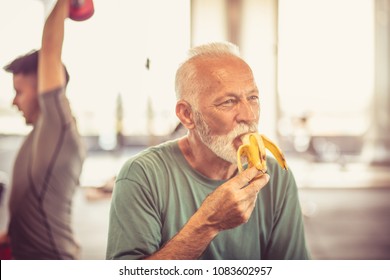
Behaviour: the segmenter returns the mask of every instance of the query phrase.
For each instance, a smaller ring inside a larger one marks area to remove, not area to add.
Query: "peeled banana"
[[[267,137],[264,135],[256,133],[250,133],[243,136],[242,139],[243,144],[238,148],[237,153],[237,163],[239,171],[242,172],[244,169],[241,161],[242,157],[246,157],[248,162],[248,167],[254,166],[260,171],[265,174],[267,170],[266,159],[266,148],[272,153],[279,164],[282,168],[286,170],[288,169],[286,161],[283,153],[280,148]]]

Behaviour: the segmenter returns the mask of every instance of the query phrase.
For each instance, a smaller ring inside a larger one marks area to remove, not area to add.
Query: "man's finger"
[[[249,168],[245,170],[234,178],[232,179],[237,187],[237,188],[241,188],[247,186],[254,178],[262,173],[253,166],[254,167]]]
[[[257,192],[261,190],[268,182],[270,178],[271,177],[267,174],[265,174],[252,180],[248,187],[248,189],[252,189]]]

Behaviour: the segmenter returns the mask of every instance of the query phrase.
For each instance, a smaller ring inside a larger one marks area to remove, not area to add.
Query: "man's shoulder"
[[[177,140],[170,140],[172,141],[167,141],[158,145],[149,147],[141,151],[127,159],[121,169],[119,176],[123,176],[127,177],[127,174],[137,171],[143,170],[143,172],[149,172],[156,169],[160,168],[164,165],[169,165],[174,163],[178,148]]]
[[[52,98],[55,96],[62,95],[65,97],[65,93],[66,89],[64,86],[60,86],[53,88],[53,89],[42,92],[39,93],[38,98],[44,100]]]
[[[266,162],[267,162],[267,166],[268,170],[276,170],[274,171],[280,170],[284,170],[283,168],[273,156],[267,155]],[[287,171],[289,170],[288,163],[287,161]]]
[[[170,140],[172,141],[167,141],[154,146],[150,146],[131,157],[129,158],[127,162],[146,162],[155,159],[155,160],[159,159],[163,159],[166,160],[173,155],[178,147],[178,143],[177,140]]]
[[[270,156],[267,156],[267,172],[270,176],[273,183],[274,184],[272,184],[274,188],[283,188],[281,189],[287,188],[290,186],[296,187],[296,184],[293,172],[287,162],[287,169],[283,169],[275,158]]]

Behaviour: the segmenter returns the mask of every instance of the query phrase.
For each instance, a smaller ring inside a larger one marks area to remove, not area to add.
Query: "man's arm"
[[[268,175],[255,179],[253,178],[259,174],[255,167],[252,167],[219,187],[205,199],[198,211],[194,214],[183,228],[169,241],[159,250],[145,259],[198,259],[210,243],[220,231],[234,228],[248,221],[255,206],[258,193],[267,183],[269,179]]]
[[[49,16],[48,17],[45,23],[43,31],[41,48],[39,52],[38,69],[38,92],[41,94],[61,86],[65,86],[65,73],[61,58],[64,35],[64,22],[69,13],[69,0],[58,0]]]
[[[34,125],[35,129],[32,140],[33,147],[31,160],[32,172],[35,186],[39,186],[38,192],[45,192],[44,186],[47,186],[50,182],[46,181],[49,175],[53,175],[53,163],[57,166],[62,166],[62,172],[59,176],[64,176],[60,185],[56,184],[54,185],[62,186],[66,180],[72,179],[71,185],[78,180],[79,174],[79,162],[82,162],[84,155],[84,148],[68,101],[64,93],[64,89],[66,82],[65,71],[61,58],[62,48],[64,37],[64,21],[68,17],[69,7],[69,0],[58,0],[44,24],[41,48],[38,55],[38,100],[40,108],[40,116],[38,120]],[[64,149],[66,153],[61,153]]]

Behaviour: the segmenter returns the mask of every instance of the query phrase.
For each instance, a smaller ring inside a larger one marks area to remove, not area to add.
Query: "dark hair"
[[[7,65],[5,67],[4,65],[4,70],[13,74],[37,74],[38,68],[38,52],[37,50],[33,50],[28,53],[24,55],[18,57]],[[64,64],[65,77],[66,81],[66,85],[68,84],[70,77],[65,65]]]

